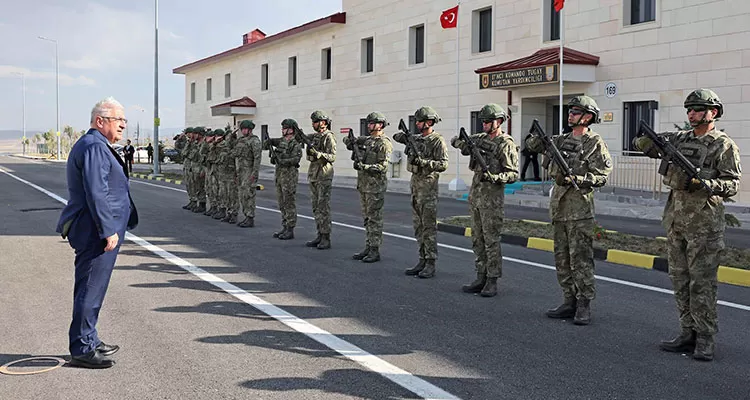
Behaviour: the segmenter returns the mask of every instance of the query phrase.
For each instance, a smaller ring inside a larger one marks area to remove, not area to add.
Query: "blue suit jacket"
[[[75,248],[101,245],[103,239],[117,233],[122,237],[126,229],[134,229],[138,222],[137,212],[130,196],[127,170],[123,161],[100,132],[91,128],[87,133],[78,140],[72,148],[67,161],[68,203],[62,212],[56,230],[63,238],[70,237],[70,244]]]

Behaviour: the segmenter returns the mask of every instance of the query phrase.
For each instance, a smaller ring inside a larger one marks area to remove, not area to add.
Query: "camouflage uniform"
[[[244,220],[239,223],[239,226],[246,227],[254,226],[255,210],[256,206],[255,202],[256,190],[261,162],[261,143],[259,138],[251,133],[255,126],[253,122],[249,120],[245,120],[240,123],[240,130],[249,129],[250,131],[248,135],[243,134],[237,141],[233,150],[233,154],[235,158],[238,183],[238,197],[242,207],[242,211],[244,215]]]
[[[296,206],[296,193],[299,176],[299,165],[302,155],[302,145],[294,137],[293,133],[280,138],[266,139],[263,143],[263,150],[270,150],[270,162],[276,166],[275,173],[275,185],[278,204],[282,219],[282,230],[274,233],[274,237],[283,240],[288,240],[294,237],[293,231],[296,226],[297,219]],[[292,119],[285,119],[282,123],[282,129],[287,127],[292,128],[297,127],[297,123]]]
[[[448,168],[448,158],[447,147],[442,135],[434,131],[428,134],[422,134],[415,137],[416,141],[417,151],[421,153],[422,157],[417,156],[416,152],[409,151],[407,155],[407,171],[411,173],[410,185],[414,232],[419,246],[419,262],[415,267],[406,271],[407,275],[416,275],[421,273],[422,277],[428,278],[433,275],[438,252],[436,239],[437,229],[437,215],[439,174]],[[417,122],[433,121],[433,126],[441,120],[435,110],[430,107],[422,107],[415,112]],[[395,141],[406,144],[407,140],[404,132],[398,132],[392,137]]]
[[[594,197],[593,189],[604,186],[612,169],[612,161],[604,139],[590,129],[585,129],[582,135],[576,136],[573,132],[551,137],[572,171],[580,191],[576,190],[550,157],[545,154],[543,165],[555,180],[550,201],[550,214],[554,230],[554,252],[558,281],[564,293],[564,304],[554,309],[548,310],[547,315],[552,318],[568,318],[575,316],[574,323],[582,325],[588,324],[590,320],[589,302],[595,298],[594,260],[593,255],[593,239],[595,226]],[[572,99],[568,104],[570,109],[582,111],[581,118],[588,114],[593,115],[588,125],[599,122],[600,111],[594,100],[587,96],[580,96]],[[527,139],[527,145],[531,151],[538,153],[548,150],[537,136],[532,136]],[[580,120],[572,126],[586,126]]]
[[[309,247],[316,247],[320,249],[330,248],[331,219],[330,204],[330,199],[332,188],[332,181],[334,173],[333,164],[336,157],[336,139],[334,135],[329,129],[331,120],[321,111],[316,111],[311,114],[312,122],[326,121],[326,131],[306,135],[308,140],[312,142],[312,148],[307,148],[307,160],[309,161],[308,178],[310,185],[313,214],[316,222],[317,230],[317,237],[305,244]]]
[[[382,133],[382,129],[388,124],[385,117],[382,113],[372,112],[366,118],[368,124],[379,123],[383,126],[376,132],[364,137],[356,137],[352,144],[348,136],[344,138],[344,142],[351,151],[355,145],[359,147],[362,159],[354,162],[354,169],[358,171],[357,180],[357,189],[360,194],[361,209],[366,233],[365,250],[355,254],[352,258],[368,263],[380,261],[379,249],[382,243],[383,217],[383,208],[388,179],[387,175],[389,159],[393,149],[390,139]],[[352,159],[356,158],[352,153]]]
[[[475,256],[475,264],[477,279],[469,285],[464,286],[463,290],[470,293],[479,293],[486,298],[497,294],[496,282],[502,275],[502,256],[500,239],[502,233],[504,213],[504,196],[505,184],[515,182],[518,178],[518,147],[510,136],[502,133],[499,126],[509,118],[503,108],[496,104],[487,104],[479,113],[480,120],[494,124],[497,120],[497,125],[492,125],[490,132],[496,128],[497,132],[493,137],[486,132],[468,136],[483,156],[488,168],[485,173],[478,161],[472,157],[469,164],[470,169],[475,171],[469,195],[469,204],[472,220],[472,246]],[[470,153],[467,144],[458,137],[454,137],[451,141],[452,146],[462,150],[462,153]]]
[[[189,153],[187,156],[191,159],[191,169],[190,173],[193,189],[198,206],[193,209],[193,212],[198,213],[202,213],[206,211],[205,169],[204,165],[205,163],[204,159],[205,157],[201,151],[204,143],[203,138],[205,134],[205,130],[203,127],[194,128],[197,139],[193,144]]]
[[[669,274],[672,281],[679,315],[681,335],[672,340],[662,342],[661,346],[664,350],[681,352],[694,350],[693,357],[699,360],[712,360],[715,346],[714,335],[718,332],[717,303],[717,274],[721,250],[724,249],[725,211],[723,200],[738,194],[741,172],[739,148],[728,135],[712,126],[706,116],[712,109],[717,111],[713,121],[718,120],[723,114],[723,105],[715,92],[705,89],[699,89],[689,94],[683,104],[696,119],[702,113],[701,120],[690,123],[694,129],[688,131],[666,132],[658,135],[669,140],[699,171],[699,177],[705,181],[711,192],[704,188],[698,179],[692,179],[676,165],[669,164],[662,181],[671,188],[663,216],[663,226],[667,229]],[[662,158],[650,138],[643,136],[636,139],[636,147],[652,158]],[[706,126],[709,130],[705,134],[695,135],[695,128]]]
[[[183,180],[186,185],[186,189],[189,200],[189,203],[181,208],[188,210],[192,210],[196,205],[196,200],[194,197],[190,177],[191,161],[186,157],[194,143],[194,130],[191,126],[184,130],[182,134],[175,137],[175,150],[179,151],[182,156],[183,162]]]
[[[214,139],[209,148],[207,157],[209,168],[209,175],[208,184],[210,188],[208,194],[213,197],[210,199],[214,212],[209,215],[215,219],[223,219],[226,215],[226,203],[221,194],[220,183],[220,170],[219,157],[221,153],[223,139],[223,130],[220,129],[212,132]],[[214,203],[216,207],[213,207]]]
[[[226,214],[222,221],[235,224],[239,205],[237,187],[238,182],[237,177],[237,172],[233,150],[236,143],[236,136],[231,132],[225,132],[225,137],[220,146],[219,157],[218,161],[219,167],[219,185],[220,195],[223,199],[226,209]]]

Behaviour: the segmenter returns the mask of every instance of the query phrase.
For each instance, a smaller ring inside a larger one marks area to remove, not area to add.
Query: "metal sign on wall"
[[[479,74],[479,89],[501,88],[549,83],[558,82],[558,64],[533,67],[504,71]]]

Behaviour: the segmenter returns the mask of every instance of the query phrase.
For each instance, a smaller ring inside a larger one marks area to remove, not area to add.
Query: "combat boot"
[[[550,318],[560,319],[571,318],[575,316],[576,310],[577,301],[575,297],[566,297],[563,302],[564,303],[555,308],[547,309],[546,316]]]
[[[320,242],[321,242],[321,235],[318,231],[316,238],[312,240],[305,243],[306,246],[309,247],[317,247]]]
[[[362,262],[367,263],[372,263],[380,261],[381,258],[379,252],[379,248],[377,247],[371,247],[369,252],[368,253],[362,260]]]
[[[273,233],[273,238],[279,238],[279,236],[286,232],[287,228],[288,227],[282,227],[282,230],[278,231]]]
[[[212,216],[216,211],[216,209],[214,205],[212,204],[210,208],[206,211],[203,214],[207,216]]]
[[[357,260],[361,260],[365,258],[367,256],[371,249],[369,245],[366,245],[364,249],[362,251],[355,253],[352,257],[352,259]]]
[[[480,296],[485,297],[492,297],[496,295],[497,295],[497,277],[488,278],[490,277],[488,277],[486,282],[480,293]]]
[[[714,357],[715,345],[714,336],[710,335],[698,334],[696,341],[696,346],[693,355],[693,359],[701,361],[712,361]]]
[[[227,222],[230,224],[235,224],[238,222],[237,219],[237,214],[232,212]]]
[[[293,228],[287,228],[285,231],[280,234],[278,238],[281,240],[289,240],[294,238]]]
[[[254,227],[254,218],[250,217],[246,217],[243,221],[238,224],[239,227],[245,228],[250,227]]]
[[[576,312],[574,318],[574,325],[586,325],[590,324],[591,317],[590,306],[590,299],[583,298],[577,301]]]
[[[219,220],[223,220],[226,216],[226,209],[224,208],[220,208],[212,215],[213,219]]]
[[[678,336],[670,340],[662,340],[659,347],[663,350],[669,352],[684,353],[693,352],[696,347],[696,333],[694,330],[687,328],[683,328]]]
[[[420,258],[417,264],[413,267],[405,270],[405,274],[408,276],[413,276],[418,275],[420,271],[424,269],[426,264],[426,260],[422,258]]]
[[[201,202],[197,203],[196,207],[194,207],[192,211],[195,213],[202,213],[206,211],[206,203],[204,202]]]
[[[326,233],[328,234],[321,234],[321,238],[320,241],[317,246],[317,249],[321,250],[324,249],[329,249],[331,246],[330,237],[330,233]]]
[[[462,291],[469,293],[478,293],[482,290],[486,283],[487,279],[486,274],[481,273],[477,273],[476,279],[472,282],[468,284],[462,286]]]
[[[189,210],[193,208],[195,204],[195,201],[191,200],[190,199],[189,203],[183,206],[182,205],[182,209]]]
[[[228,210],[225,214],[223,218],[222,217],[221,222],[229,222],[232,216],[232,212]]]
[[[424,267],[417,275],[419,278],[426,279],[434,277],[436,271],[435,270],[435,260],[431,259],[426,259]]]

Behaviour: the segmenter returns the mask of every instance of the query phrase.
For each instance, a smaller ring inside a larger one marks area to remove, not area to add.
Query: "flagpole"
[[[456,135],[460,130],[460,21],[458,21],[458,12],[460,12],[460,0],[457,3],[458,10],[455,16],[456,20]],[[462,191],[466,189],[466,185],[460,178],[460,154],[458,149],[456,149],[456,176],[454,180],[449,183],[449,190],[458,191]]]
[[[564,7],[559,11],[560,15],[560,38],[559,61],[559,72],[558,70],[559,88],[559,134],[562,134],[564,130],[563,125],[563,113],[564,109],[563,104],[563,72],[564,54],[563,50],[564,44],[564,20],[563,15]]]

